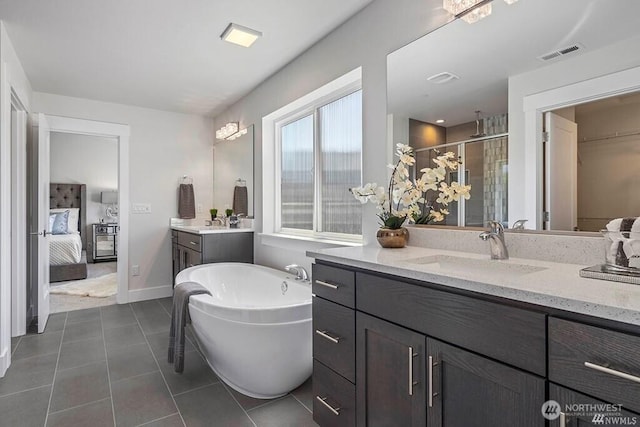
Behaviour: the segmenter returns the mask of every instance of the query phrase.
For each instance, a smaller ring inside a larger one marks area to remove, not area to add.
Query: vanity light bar
[[[239,123],[237,122],[230,122],[218,130],[216,132],[216,138],[222,140],[226,139],[232,135],[238,132],[239,128]]]
[[[246,134],[247,132],[247,128],[240,130],[226,138],[226,140],[232,141],[241,136]]]

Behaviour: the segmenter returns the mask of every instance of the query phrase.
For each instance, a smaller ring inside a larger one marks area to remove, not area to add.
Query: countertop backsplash
[[[604,263],[604,238],[597,236],[546,234],[522,232],[505,232],[504,238],[510,257],[589,266]],[[457,251],[489,255],[489,243],[483,241],[478,237],[481,231],[462,229],[458,230],[450,228],[442,229],[431,227],[409,227],[409,245],[419,247]]]

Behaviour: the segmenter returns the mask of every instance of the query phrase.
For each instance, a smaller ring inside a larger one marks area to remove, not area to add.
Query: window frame
[[[322,231],[322,191],[319,171],[322,171],[322,164],[321,147],[319,119],[319,109],[333,102],[362,90],[362,82],[358,80],[316,98],[297,109],[281,116],[274,120],[275,163],[274,186],[275,205],[274,232],[279,234],[323,240],[341,241],[358,243],[362,242],[363,237],[362,233],[356,234],[339,233]],[[281,175],[282,169],[282,128],[287,125],[310,115],[313,115],[313,177],[314,181],[313,214],[313,223],[312,230],[306,230],[282,227],[282,211],[281,207],[282,197],[281,193],[282,187]],[[363,175],[363,143],[360,152],[360,185],[362,185]],[[363,127],[362,120],[359,126]]]

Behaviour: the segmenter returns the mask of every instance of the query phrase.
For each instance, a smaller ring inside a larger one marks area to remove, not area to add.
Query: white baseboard
[[[155,299],[169,297],[173,295],[173,285],[166,285],[162,286],[140,289],[128,290],[128,303]]]
[[[9,349],[5,349],[1,356],[0,357],[0,378],[4,377],[4,376],[6,372],[9,367],[10,363],[9,359],[10,357]]]

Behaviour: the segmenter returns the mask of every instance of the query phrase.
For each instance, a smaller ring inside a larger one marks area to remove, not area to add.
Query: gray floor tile
[[[57,371],[51,403],[50,411],[54,412],[70,408],[109,397],[109,387],[106,362],[99,362],[76,368]]]
[[[62,344],[61,349],[58,369],[67,369],[92,363],[105,360],[105,356],[104,343],[102,337],[92,338],[80,341],[76,341]]]
[[[45,422],[51,387],[46,386],[40,388],[6,396],[0,398],[0,422],[2,426],[38,427],[42,427]]]
[[[291,392],[308,410],[313,411],[313,396],[312,377],[311,377],[300,386],[298,388]]]
[[[149,335],[146,336],[147,340],[148,340],[152,350],[159,362],[166,361],[167,357],[169,337],[168,329],[167,331]],[[196,350],[189,340],[185,340],[185,352],[193,351]]]
[[[184,371],[181,373],[175,373],[173,365],[163,360],[158,360],[158,362],[172,394],[182,393],[205,385],[214,383],[220,381],[197,351],[185,352]]]
[[[240,427],[244,426],[253,427],[253,424],[239,405],[233,399],[220,382],[213,385],[188,392],[175,397],[178,406],[187,426],[212,426],[215,419],[215,425]]]
[[[100,319],[100,308],[90,308],[86,309],[72,311],[68,312],[67,317],[67,325],[82,322],[95,321]]]
[[[125,347],[146,342],[144,335],[137,324],[133,324],[105,330],[104,333],[106,346],[108,351],[118,347]]]
[[[312,414],[292,396],[288,396],[264,406],[262,406],[248,412],[249,415],[258,427],[313,427],[318,425],[312,420]]]
[[[236,400],[245,410],[249,410],[268,403],[273,400],[259,399],[253,398],[240,393],[235,390],[229,386],[225,384],[227,391],[231,393]]]
[[[153,334],[161,332],[168,332],[170,325],[170,317],[166,313],[160,306],[161,313],[155,313],[141,316],[136,314],[137,316],[143,331],[146,335]]]
[[[17,346],[21,338],[22,337],[12,337],[11,340],[11,351],[12,355]]]
[[[141,427],[184,427],[184,424],[180,415],[179,414],[175,414],[170,416],[144,424]]]
[[[65,325],[67,313],[56,313],[50,315],[47,322],[44,333],[55,332],[63,330]]]
[[[112,383],[112,390],[117,426],[133,426],[141,424],[167,416],[176,413],[177,409],[164,382],[160,373],[150,373],[152,374],[142,375]]]
[[[134,376],[159,370],[147,343],[124,347],[120,347],[108,350],[108,366],[111,382],[117,381]]]
[[[12,357],[13,360],[29,357],[37,355],[42,355],[50,353],[58,353],[63,332],[59,331],[45,334],[29,335],[22,337]]]
[[[130,306],[128,305],[114,305],[102,308],[102,321],[104,329],[108,329],[138,323]]]
[[[0,378],[0,396],[21,391],[52,384],[58,355],[54,352],[46,355],[30,357],[13,361],[3,378]]]
[[[103,400],[91,403],[75,408],[49,414],[47,422],[47,427],[109,427],[114,426],[114,421],[111,400],[112,399],[108,398]]]
[[[159,299],[157,300],[164,309],[170,315],[172,311],[173,298],[171,297],[167,297],[169,298],[165,298]]]
[[[159,300],[151,300],[147,301],[137,302],[130,304],[137,317],[153,316],[157,315],[168,316],[167,312],[159,302]]]
[[[68,324],[65,328],[64,332],[63,343],[66,343],[94,338],[102,337],[102,328],[100,320],[94,320],[85,322],[72,324]]]

